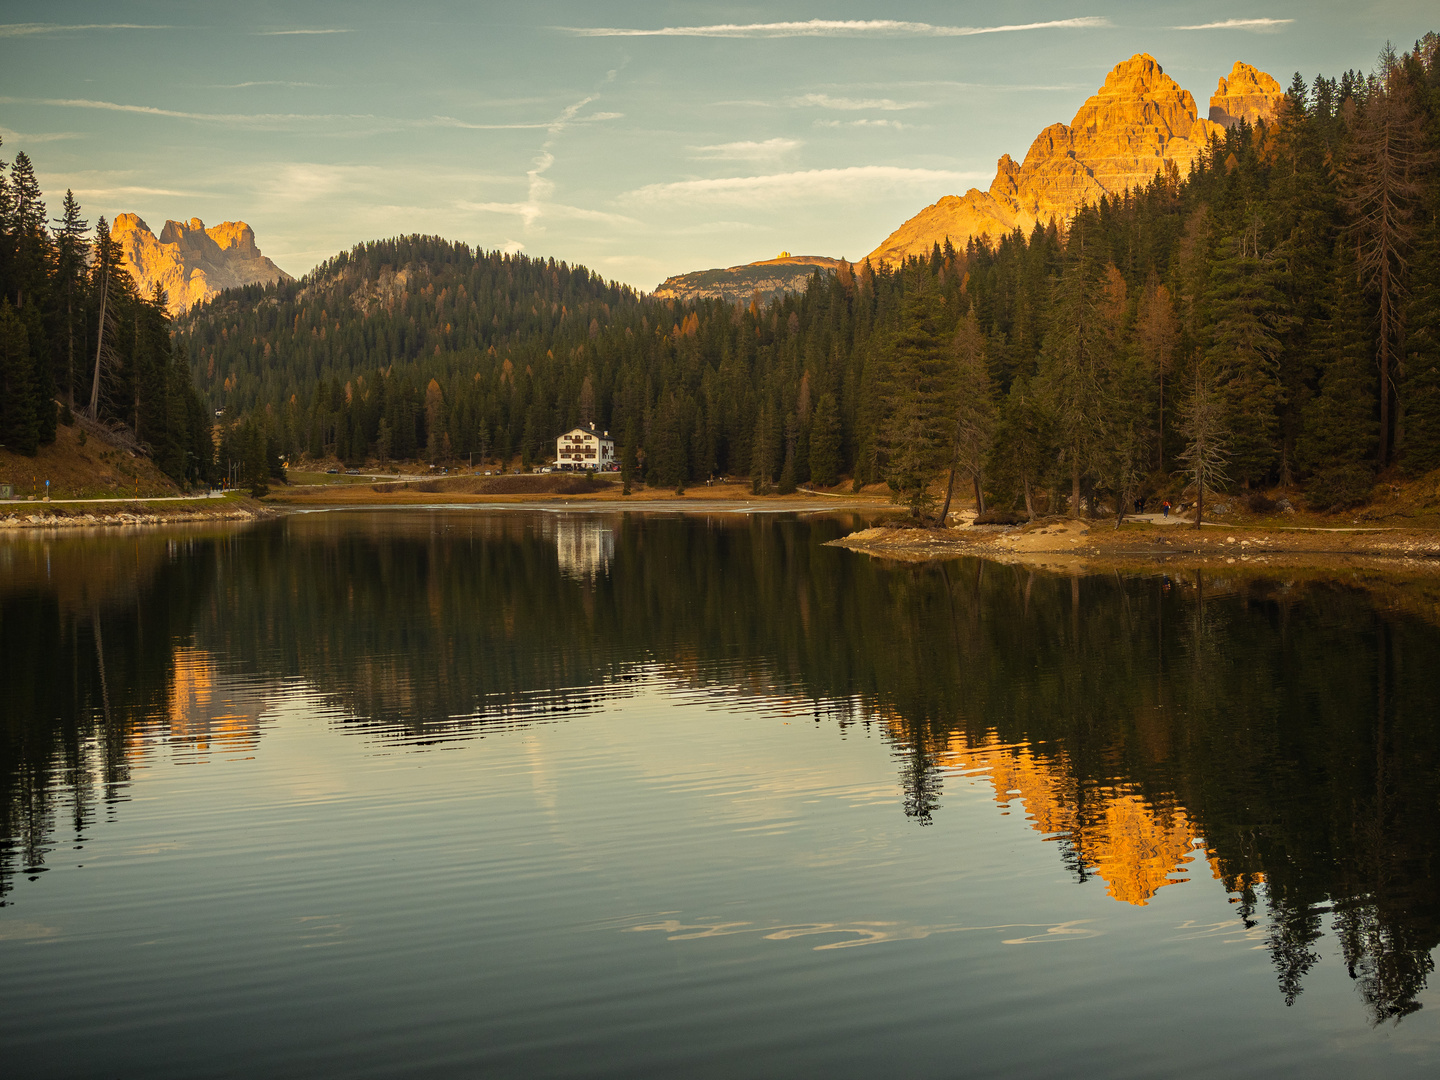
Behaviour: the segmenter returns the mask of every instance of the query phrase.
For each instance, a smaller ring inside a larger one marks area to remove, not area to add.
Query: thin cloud
[[[691,147],[691,158],[695,160],[736,161],[756,162],[773,160],[798,148],[802,143],[793,139],[777,137],[762,141],[744,141]]]
[[[814,121],[815,126],[830,128],[888,128],[896,130],[906,130],[915,126],[893,120],[864,118],[854,120],[818,119]]]
[[[347,34],[355,31],[347,28],[331,28],[327,29],[297,29],[256,32],[256,36],[301,36]]]
[[[539,217],[588,221],[632,227],[638,226],[642,223],[629,216],[550,202],[533,202],[528,200],[523,202],[484,202],[458,201],[454,204],[458,210],[508,215],[519,217],[527,228]]]
[[[694,180],[645,185],[622,196],[622,201],[646,204],[686,204],[753,205],[759,203],[779,203],[799,200],[840,202],[874,197],[894,192],[932,191],[979,178],[982,174],[892,166],[857,166],[844,168],[805,170],[757,176]]]
[[[845,84],[845,88],[850,90],[871,89],[901,89],[934,88],[955,89],[967,91],[1025,92],[1042,91],[1070,91],[1088,88],[1088,84],[1075,83],[1067,84],[1038,84],[970,82],[954,80],[935,79],[931,80],[894,81],[867,83],[854,82]]]
[[[1249,19],[1233,19],[1203,24],[1176,26],[1171,29],[1188,31],[1203,30],[1232,29],[1256,32],[1273,32],[1286,25],[1293,23],[1295,19],[1251,18]]]
[[[1083,29],[1109,27],[1111,20],[1101,17],[1081,17],[1040,22],[983,27],[953,26],[894,20],[820,20],[742,24],[720,24],[649,29],[604,27],[556,27],[559,31],[586,37],[679,37],[744,38],[832,37],[961,37],[988,34],[1047,29]]]
[[[811,93],[790,99],[789,104],[796,107],[812,107],[846,111],[901,111],[929,107],[929,103],[921,101],[900,102],[887,98],[870,98],[860,99],[844,97],[836,97],[821,93]]]
[[[122,24],[118,23],[106,24],[67,24],[21,23],[19,24],[0,24],[0,37],[16,37],[55,33],[106,30],[167,30],[180,28],[169,25]]]
[[[301,123],[331,122],[339,120],[378,120],[382,118],[367,114],[285,114],[281,113],[251,114],[199,113],[89,99],[53,99],[0,97],[0,104],[23,104],[117,112],[196,121],[235,124]]]
[[[11,142],[30,143],[40,143],[74,139],[84,137],[82,133],[76,132],[30,133],[21,133],[0,125],[0,140]]]
[[[207,84],[206,88],[213,89],[236,89],[267,86],[278,86],[290,88],[319,88],[322,84],[310,82],[279,80],[255,80],[229,84]]]
[[[117,186],[98,188],[74,187],[71,192],[78,198],[105,200],[139,196],[171,197],[178,198],[196,198],[201,197],[197,192],[144,186]]]

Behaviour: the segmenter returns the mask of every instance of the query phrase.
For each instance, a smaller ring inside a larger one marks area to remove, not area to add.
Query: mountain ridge
[[[259,251],[252,228],[243,221],[227,221],[207,229],[199,217],[185,222],[167,220],[158,238],[136,213],[117,214],[109,234],[121,247],[123,262],[143,296],[149,296],[157,284],[166,292],[168,312],[174,317],[230,288],[295,280]]]
[[[1149,53],[1138,53],[1114,66],[1097,92],[1086,99],[1069,124],[1051,123],[1036,136],[1021,164],[1006,153],[999,158],[994,179],[986,192],[973,188],[961,196],[947,195],[906,221],[867,256],[872,263],[900,263],[910,256],[926,254],[947,240],[960,249],[972,238],[991,244],[1018,227],[1026,231],[1053,220],[1063,223],[1084,205],[1143,186],[1159,172],[1171,169],[1182,178],[1214,139],[1242,121],[1252,124],[1274,118],[1284,94],[1272,76],[1238,60],[1227,77],[1220,77],[1206,118],[1200,118],[1194,97],[1175,82]]]
[[[803,292],[816,271],[826,275],[836,273],[844,260],[821,256],[792,256],[784,252],[780,257],[731,267],[697,271],[669,277],[656,288],[653,294],[656,298],[689,301],[700,299],[745,300],[756,298],[763,303],[776,296],[791,292]]]

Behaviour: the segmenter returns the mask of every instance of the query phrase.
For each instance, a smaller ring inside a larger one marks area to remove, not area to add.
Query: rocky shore
[[[249,500],[241,502],[228,501],[218,506],[186,504],[169,507],[148,506],[143,503],[123,504],[112,508],[85,510],[35,503],[0,505],[0,531],[170,525],[196,523],[254,521],[279,516],[280,511]]]
[[[1291,567],[1386,563],[1440,571],[1440,532],[1409,528],[1246,526],[1228,524],[1196,530],[1187,523],[1169,524],[1141,521],[1114,528],[1113,521],[1048,518],[1021,526],[964,526],[945,529],[883,525],[858,531],[829,543],[882,558],[916,562],[969,556],[1067,570],[1117,569],[1127,566],[1217,567]]]

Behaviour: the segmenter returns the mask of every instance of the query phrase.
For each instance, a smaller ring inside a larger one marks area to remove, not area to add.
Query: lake
[[[1371,575],[1191,571],[1069,576],[969,559],[906,566],[823,545],[858,525],[847,515],[663,515],[448,509],[301,514],[254,526],[0,539],[0,1046],[11,1077],[500,1077],[1433,1076],[1440,1065],[1440,1003],[1431,984],[1440,926],[1440,583]]]

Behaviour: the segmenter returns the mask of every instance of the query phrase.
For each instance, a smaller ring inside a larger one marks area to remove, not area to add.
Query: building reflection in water
[[[591,582],[608,571],[615,554],[615,529],[608,517],[595,514],[548,515],[543,520],[542,531],[556,546],[558,565],[562,574],[576,581]]]

